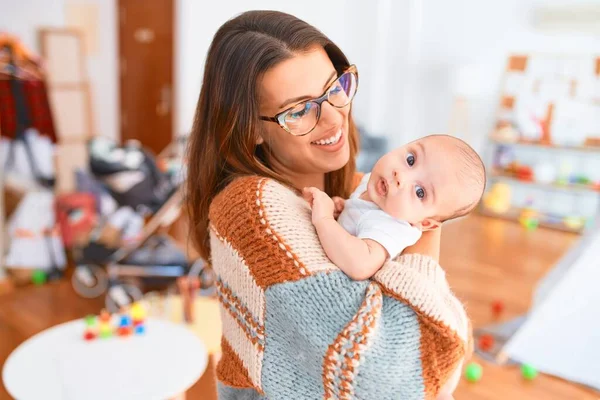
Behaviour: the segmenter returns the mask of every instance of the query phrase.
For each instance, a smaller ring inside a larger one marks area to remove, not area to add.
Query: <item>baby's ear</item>
[[[427,218],[417,224],[417,226],[422,232],[427,231],[435,229],[441,226],[441,222],[435,220],[431,218]]]

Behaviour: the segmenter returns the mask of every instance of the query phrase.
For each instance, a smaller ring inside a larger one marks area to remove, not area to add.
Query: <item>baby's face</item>
[[[377,162],[372,170],[367,189],[370,199],[388,214],[400,219],[404,220],[421,229],[432,227],[426,221],[437,216],[450,214],[462,204],[468,201],[465,197],[469,195],[459,180],[457,170],[459,166],[456,161],[460,154],[455,145],[443,137],[428,137],[413,142],[387,153]]]

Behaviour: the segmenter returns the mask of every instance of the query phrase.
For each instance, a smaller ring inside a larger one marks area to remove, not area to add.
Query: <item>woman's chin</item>
[[[334,154],[330,155],[327,159],[326,165],[324,167],[324,171],[329,172],[336,171],[341,169],[349,162],[350,154],[348,145],[344,147]]]

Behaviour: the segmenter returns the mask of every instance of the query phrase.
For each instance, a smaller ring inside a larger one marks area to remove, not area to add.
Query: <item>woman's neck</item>
[[[269,161],[271,168],[291,183],[293,187],[301,191],[306,187],[315,187],[323,191],[325,188],[325,173],[298,173],[287,168],[280,163],[275,159],[271,158]]]
[[[311,175],[303,174],[297,174],[296,176],[284,175],[296,189],[302,191],[303,188],[308,187],[315,187],[323,191],[325,190],[325,176],[322,172],[321,174],[315,174]]]

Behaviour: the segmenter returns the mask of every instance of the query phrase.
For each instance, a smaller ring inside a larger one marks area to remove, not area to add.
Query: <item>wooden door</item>
[[[159,154],[172,140],[173,102],[173,64],[174,32],[174,0],[119,0],[119,35],[120,81],[121,138],[123,142],[130,139],[137,139],[146,147]]]

